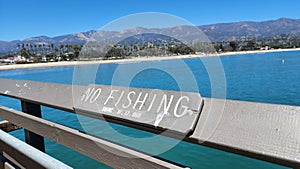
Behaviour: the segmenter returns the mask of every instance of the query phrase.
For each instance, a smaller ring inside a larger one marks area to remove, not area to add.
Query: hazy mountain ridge
[[[200,29],[213,41],[233,40],[240,37],[245,36],[259,38],[267,37],[271,37],[283,34],[300,34],[300,19],[295,19],[281,18],[277,20],[272,20],[260,22],[252,22],[248,21],[244,22],[224,23],[223,23],[208,25],[199,26]]]
[[[300,19],[295,19],[281,18],[277,20],[272,20],[260,22],[252,22],[248,21],[229,23],[220,23],[207,25],[197,26],[212,41],[226,41],[238,39],[242,37],[254,37],[256,38],[271,37],[283,34],[295,34],[300,35]],[[20,44],[29,44],[27,43],[36,44],[42,43],[49,44],[83,44],[89,41],[94,41],[96,30],[92,30],[90,31],[53,37],[41,36],[29,38],[22,40],[17,40],[9,42],[4,41],[0,41],[0,53],[18,50],[17,45]],[[195,28],[185,29],[184,35],[181,30],[183,26],[176,26],[178,27],[166,28],[149,28],[151,29],[141,27],[135,28],[131,28],[120,32],[112,31],[100,31],[96,34],[96,38],[105,41],[110,41],[119,38],[123,36],[127,36],[139,34],[146,32],[153,32],[165,35],[173,36],[177,38],[190,39],[197,37],[195,32]]]

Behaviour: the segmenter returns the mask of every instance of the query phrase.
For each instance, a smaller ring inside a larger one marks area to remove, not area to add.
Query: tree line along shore
[[[70,61],[50,62],[39,63],[23,64],[17,64],[1,65],[0,67],[0,71],[3,70],[23,69],[34,68],[54,67],[61,66],[74,66],[78,65],[97,64],[107,64],[112,63],[133,62],[139,62],[148,61],[163,60],[180,59],[191,58],[212,57],[218,56],[222,57],[229,56],[233,56],[243,54],[254,54],[259,53],[278,52],[299,51],[300,51],[300,48],[295,48],[291,49],[275,49],[264,51],[266,50],[246,51],[228,52],[212,54],[202,55],[195,55],[197,54],[189,55],[172,56],[166,57],[145,57],[126,59],[114,59],[106,60],[74,61]]]
[[[159,40],[142,41],[138,43],[134,42],[120,42],[114,45],[106,45],[94,43],[95,44],[54,44],[38,43],[34,44],[30,43],[17,44],[17,50],[13,52],[2,54],[0,60],[1,64],[19,64],[30,63],[51,62],[70,61],[74,61],[85,58],[88,60],[88,58],[98,58],[101,54],[101,59],[112,60],[117,59],[136,58],[146,56],[169,56],[192,55],[207,55],[222,54],[230,52],[238,52],[242,53],[246,51],[267,51],[277,49],[294,49],[300,47],[300,36],[289,36],[282,35],[269,38],[258,39],[248,38],[243,38],[233,41],[211,42],[212,43],[206,42],[190,45],[186,45],[183,43],[173,39],[167,40],[157,39]],[[102,50],[102,54],[98,52]]]

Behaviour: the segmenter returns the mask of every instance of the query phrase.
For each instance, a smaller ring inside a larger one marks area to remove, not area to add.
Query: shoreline
[[[53,67],[64,66],[66,66],[87,65],[88,64],[106,64],[110,63],[131,62],[151,61],[162,60],[166,60],[181,59],[194,58],[211,57],[220,56],[218,57],[226,56],[230,56],[248,54],[254,54],[267,53],[278,52],[299,51],[300,51],[300,48],[295,48],[291,49],[284,49],[264,50],[247,51],[229,52],[217,54],[197,55],[182,55],[178,56],[158,57],[145,57],[129,59],[108,60],[90,61],[69,61],[55,62],[39,63],[21,64],[5,65],[1,65],[0,67],[0,71],[3,70],[26,69],[35,68]]]
[[[296,51],[300,51],[300,48],[292,48],[288,49],[279,49],[263,50],[259,50],[247,51],[243,51],[229,52],[218,54],[218,56],[222,56],[235,55],[250,54],[254,54],[267,53],[282,52]]]

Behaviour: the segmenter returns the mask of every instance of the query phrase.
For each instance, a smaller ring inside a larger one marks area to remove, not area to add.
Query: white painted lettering
[[[101,93],[101,88],[97,88],[99,89],[95,89],[97,90],[95,91],[90,99],[90,103],[93,103],[97,100]]]
[[[118,109],[117,112],[118,115],[122,113],[122,110]]]
[[[104,112],[113,113],[111,112],[115,109],[113,108],[107,107],[103,107],[102,110]]]
[[[158,95],[154,94],[153,98],[147,110],[148,111],[150,111],[157,96]]]
[[[124,91],[122,91],[119,97],[119,98],[115,104],[115,106],[117,106],[121,100],[124,94]]]
[[[156,119],[154,123],[154,127],[155,125],[157,127],[162,120],[163,118],[167,113],[166,111],[164,112],[160,112],[162,113],[157,114]]]
[[[87,102],[91,95],[94,91],[96,89],[92,88],[88,88],[88,89],[85,94],[82,95],[81,100],[82,101]]]
[[[132,101],[130,97],[130,95],[133,95],[131,94],[135,95],[136,94],[135,91],[130,91],[132,92],[129,92],[127,96],[128,104],[129,105],[126,105],[122,104],[122,107],[125,108],[129,108],[132,103]]]
[[[140,92],[136,101],[133,107],[134,110],[139,102],[140,103],[139,110],[141,110],[143,106],[144,105],[146,100],[148,96],[148,94],[147,92],[142,100],[140,100],[140,98],[142,94],[142,92]]]
[[[129,116],[130,115],[130,111],[125,111],[124,116]]]
[[[142,113],[134,112],[133,112],[132,116],[130,117],[139,119],[142,115]]]
[[[187,113],[188,107],[187,106],[183,106],[181,103],[182,100],[185,99],[186,99],[187,102],[189,102],[189,97],[185,96],[183,96],[178,99],[174,109],[174,116],[178,118],[182,117],[183,116]],[[180,103],[182,109],[184,109],[182,113],[180,114],[178,114],[177,110],[179,106]]]
[[[104,103],[105,106],[109,100],[112,99],[113,100],[114,99],[113,94],[114,92],[118,92],[120,90],[111,90],[109,97],[108,97]]]
[[[160,104],[157,110],[157,113],[159,113],[163,104],[164,104],[163,112],[168,112],[169,109],[173,100],[174,96],[175,95],[171,95],[171,97],[168,103],[167,102],[167,96],[168,95],[164,94]]]

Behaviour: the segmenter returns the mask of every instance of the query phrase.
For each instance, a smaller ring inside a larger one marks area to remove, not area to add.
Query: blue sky
[[[253,0],[249,1],[243,0],[229,0],[225,1],[215,0],[194,0],[192,1],[186,0],[112,0],[50,0],[46,1],[42,0],[0,0],[0,40],[8,41],[43,35],[52,37],[55,36],[91,30],[97,30],[114,20],[127,15],[143,12],[158,12],[167,13],[181,17],[187,20],[195,25],[199,25],[224,22],[249,21],[259,21],[277,19],[281,17],[300,19],[300,0],[294,0],[277,1],[273,0]]]

